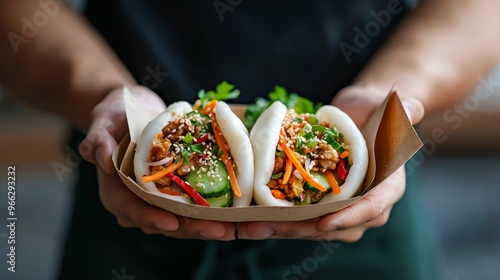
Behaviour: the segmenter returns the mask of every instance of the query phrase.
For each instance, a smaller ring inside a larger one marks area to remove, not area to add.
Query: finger
[[[221,223],[224,228],[224,234],[220,235],[219,233],[213,234],[210,230],[206,230],[213,227],[211,225],[203,224],[198,224],[197,221],[190,221],[185,225],[181,225],[177,230],[173,231],[166,230],[162,230],[156,227],[148,227],[142,226],[140,227],[134,223],[130,221],[122,219],[117,219],[120,226],[129,228],[133,228],[138,227],[143,233],[148,234],[161,234],[165,236],[174,238],[183,239],[215,240],[224,241],[229,241],[235,239],[235,234],[234,225],[230,223]],[[185,217],[178,217],[179,220]]]
[[[252,222],[240,223],[238,226],[238,237],[242,239],[250,239],[257,240],[273,238],[289,238],[294,239],[314,238],[320,234],[315,229],[315,225],[318,219],[308,219],[310,220],[291,222]]]
[[[332,102],[333,105],[339,108],[348,115],[349,115],[359,128],[364,127],[373,113],[385,99],[385,95],[379,93],[370,89],[363,89],[356,86],[348,86],[338,92]]]
[[[415,98],[411,97],[403,97],[402,96],[401,101],[404,107],[406,113],[412,125],[414,125],[418,123],[423,119],[425,112],[424,106],[423,105],[420,101]]]
[[[98,169],[98,179],[101,182],[99,192],[101,200],[106,209],[115,215],[119,224],[125,227],[140,227],[143,231],[160,230],[158,233],[177,238],[188,238],[218,240],[233,240],[235,237],[235,229],[233,224],[213,221],[209,221],[180,217],[159,208],[154,207],[146,203],[127,188],[123,184],[117,176],[108,174]]]
[[[124,137],[127,131],[127,125],[125,113],[123,97],[121,91],[115,91],[110,94],[98,105],[93,109],[94,120],[89,130],[85,139],[80,143],[79,150],[83,158],[99,166],[108,173],[113,173],[114,169],[111,157],[112,153],[116,147],[118,141]]]
[[[94,122],[86,137],[82,142],[79,147],[80,153],[84,159],[95,164],[107,173],[111,174],[115,172],[112,164],[111,156],[114,149],[116,148],[117,144],[116,140],[114,138],[104,126],[101,122]]]
[[[316,229],[319,231],[329,231],[352,228],[374,220],[380,216],[395,203],[401,198],[405,190],[405,184],[404,167],[401,168],[375,188],[361,200],[337,212],[321,217],[316,225]]]
[[[234,224],[230,223],[225,223],[216,221],[212,221],[195,219],[184,217],[179,217],[180,229],[181,234],[188,238],[198,238],[202,237],[211,240],[233,240],[235,237],[235,228]]]
[[[173,214],[164,210],[151,206],[133,193],[122,183],[118,176],[105,173],[102,169],[98,168],[98,179],[100,183],[99,192],[100,198],[105,208],[117,217],[117,219],[127,220],[140,227],[157,228],[161,230],[174,231],[179,228],[179,223],[176,216]]]

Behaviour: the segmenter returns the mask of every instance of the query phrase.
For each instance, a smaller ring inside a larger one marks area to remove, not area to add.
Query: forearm
[[[62,116],[81,128],[86,128],[90,125],[92,108],[111,90],[121,86],[134,83],[133,79],[128,72],[105,43],[82,18],[63,5],[59,4],[57,12],[53,17],[49,17],[46,25],[40,27],[32,38],[24,37],[22,17],[31,19],[33,14],[42,10],[36,1],[4,1],[0,6],[0,34],[7,37],[0,41],[0,83],[16,96],[33,106]],[[14,33],[26,39],[21,43],[13,40]]]
[[[402,95],[415,97],[423,102],[427,112],[431,112],[447,106],[461,99],[466,94],[470,92],[477,83],[479,77],[485,75],[492,70],[499,60],[500,33],[494,31],[495,27],[500,26],[500,1],[485,1],[423,0],[414,12],[406,18],[391,37],[355,80],[354,84],[364,86],[385,93],[395,82],[397,91]]]

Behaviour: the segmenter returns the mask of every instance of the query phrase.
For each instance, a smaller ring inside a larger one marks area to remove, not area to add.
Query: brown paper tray
[[[338,211],[352,204],[361,199],[372,189],[388,177],[406,162],[423,145],[407,117],[397,94],[393,91],[388,96],[384,102],[375,112],[366,127],[362,132],[366,140],[369,154],[369,165],[362,192],[360,196],[341,201],[302,206],[284,207],[254,205],[240,208],[228,208],[206,207],[174,201],[145,190],[135,182],[133,163],[135,144],[128,135],[113,152],[113,162],[121,179],[130,190],[150,204],[176,214],[187,217],[208,220],[235,222],[256,221],[298,221],[317,217]],[[137,127],[145,127],[144,118],[140,124],[134,122],[133,115],[141,114],[135,103],[133,113],[128,115],[132,138],[137,137]],[[234,112],[241,117],[246,107],[242,105],[232,105]],[[132,98],[125,98],[128,103]]]

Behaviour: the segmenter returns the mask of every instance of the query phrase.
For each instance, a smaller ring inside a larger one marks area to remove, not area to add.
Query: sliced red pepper
[[[193,141],[193,144],[197,144],[207,141],[209,137],[209,134],[208,133],[204,135],[199,138],[195,141]]]
[[[182,179],[172,173],[170,173],[166,175],[165,176],[171,179],[178,185],[198,204],[202,206],[210,206],[208,202],[190,185]]]
[[[338,164],[337,167],[337,172],[340,180],[345,181],[348,172],[345,167],[345,160],[347,159],[341,159]]]
[[[158,188],[159,191],[163,193],[175,196],[182,196],[183,194],[169,189],[163,188]]]

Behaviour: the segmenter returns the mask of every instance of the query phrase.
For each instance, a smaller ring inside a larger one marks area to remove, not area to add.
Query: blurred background
[[[500,272],[500,202],[500,86],[495,86],[495,81],[500,81],[500,69],[490,77],[486,77],[475,92],[463,101],[434,115],[430,116],[417,128],[425,146],[407,165],[409,172],[418,172],[421,177],[425,216],[429,217],[433,239],[443,270],[443,279],[498,279]],[[73,183],[77,172],[74,168],[81,160],[74,151],[67,148],[68,125],[57,118],[25,107],[9,99],[2,93],[0,97],[0,141],[1,185],[6,186],[7,166],[16,165],[16,213],[18,218],[16,230],[16,271],[15,276],[4,268],[7,258],[7,230],[4,226],[0,227],[0,279],[55,279],[65,239],[65,232],[71,212]],[[2,191],[0,203],[0,221],[6,221],[7,213],[6,191]]]

